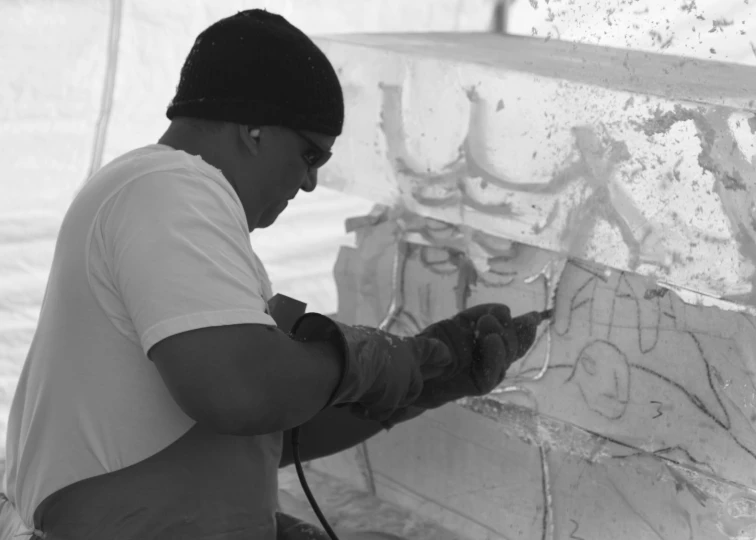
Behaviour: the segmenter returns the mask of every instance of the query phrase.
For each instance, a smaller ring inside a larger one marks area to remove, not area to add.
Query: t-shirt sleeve
[[[113,284],[146,354],[153,345],[172,335],[205,327],[251,323],[275,325],[274,321],[266,312],[266,300],[263,296],[265,274],[257,268],[258,264],[251,247],[245,218],[238,200],[211,179],[193,176],[181,171],[152,173],[132,181],[114,197],[102,222],[102,236],[107,261]]]

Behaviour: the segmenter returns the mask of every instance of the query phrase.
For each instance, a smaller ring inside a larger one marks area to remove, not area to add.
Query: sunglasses
[[[308,137],[300,131],[294,130],[299,136],[309,144],[309,148],[303,152],[302,157],[309,169],[316,169],[323,166],[332,156],[331,152],[322,148],[310,138]]]

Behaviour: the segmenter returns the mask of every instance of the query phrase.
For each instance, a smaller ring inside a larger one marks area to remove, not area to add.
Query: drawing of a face
[[[571,382],[577,385],[583,398],[590,409],[608,419],[620,419],[626,410],[629,399],[630,381],[630,369],[627,358],[624,353],[611,343],[599,340],[589,343],[579,354],[572,372],[565,383]]]

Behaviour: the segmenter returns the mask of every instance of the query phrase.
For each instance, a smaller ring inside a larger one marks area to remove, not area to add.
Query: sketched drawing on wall
[[[508,303],[516,314],[548,303],[555,308],[555,317],[526,358],[514,365],[494,398],[503,408],[489,414],[513,433],[528,438],[536,453],[530,466],[542,473],[538,523],[542,539],[566,530],[572,518],[585,536],[601,518],[583,515],[564,500],[567,477],[578,492],[597,480],[613,490],[607,496],[642,521],[643,528],[661,530],[675,520],[686,536],[702,529],[694,520],[707,521],[717,530],[726,526],[751,527],[756,521],[742,514],[736,519],[729,515],[728,504],[742,505],[756,498],[756,474],[752,474],[756,458],[755,406],[756,378],[750,369],[756,344],[753,316],[686,304],[673,292],[628,272],[608,272],[586,261],[568,260],[551,284],[542,276],[556,255],[511,241],[479,245],[472,238],[485,239],[479,233],[393,209],[383,209],[365,228],[357,228],[358,248],[344,251],[340,262],[363,260],[360,272],[352,265],[350,276],[357,279],[351,292],[340,290],[342,317],[369,325],[384,312],[391,284],[388,280],[396,237],[408,242],[401,268],[402,308],[393,331],[408,334],[464,306],[493,301]],[[699,502],[699,509],[677,501],[672,517],[646,507],[636,491],[647,481],[643,470],[656,470],[671,483],[672,492],[646,486],[655,501],[676,500],[686,493]],[[493,271],[478,271],[464,251],[477,253]],[[533,413],[531,428],[522,428],[522,415],[513,414],[514,406]],[[494,406],[489,402],[467,404],[480,412]],[[722,491],[721,480],[740,487]],[[585,471],[576,477],[570,471]]]

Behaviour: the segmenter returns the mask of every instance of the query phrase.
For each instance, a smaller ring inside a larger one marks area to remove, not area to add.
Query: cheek
[[[277,197],[286,195],[287,197],[296,192],[306,179],[307,171],[306,165],[299,154],[292,154],[281,158],[270,163],[267,169],[268,173],[268,178],[264,179],[265,191],[272,196]]]
[[[285,176],[285,191],[288,193],[298,190],[306,181],[308,172],[306,165],[300,158],[297,162],[291,163],[287,168]]]
[[[288,168],[293,178],[300,180],[306,175],[308,170],[306,164],[301,157],[302,156],[298,156],[290,162]]]

